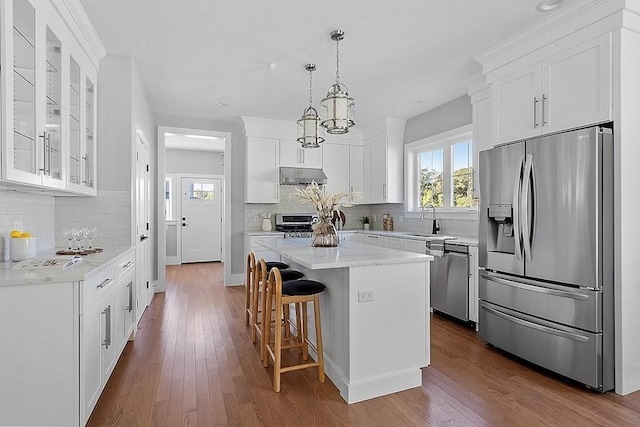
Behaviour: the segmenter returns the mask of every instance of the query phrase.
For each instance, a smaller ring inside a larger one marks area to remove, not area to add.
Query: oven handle
[[[588,342],[590,337],[560,330],[532,322],[513,316],[492,308],[481,302],[481,307],[485,310],[508,321],[536,330],[580,342]]]
[[[590,295],[584,293],[568,291],[539,286],[530,281],[520,278],[517,282],[512,280],[487,274],[486,272],[481,272],[480,274],[482,278],[486,279],[486,280],[512,287],[526,290],[534,292],[557,296],[579,300],[590,300]]]

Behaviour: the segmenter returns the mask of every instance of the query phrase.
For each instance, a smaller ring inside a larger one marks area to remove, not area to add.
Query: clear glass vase
[[[312,236],[312,247],[334,247],[338,246],[339,240],[339,236],[335,227],[330,218],[324,218],[314,225]]]

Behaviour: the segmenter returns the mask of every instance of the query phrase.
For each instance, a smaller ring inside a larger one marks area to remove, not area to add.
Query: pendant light
[[[318,115],[317,111],[312,105],[312,73],[316,68],[316,64],[305,64],[305,70],[309,72],[309,106],[305,109],[301,118],[297,121],[298,127],[298,136],[297,141],[300,142],[303,148],[319,148],[320,144],[325,140],[323,136],[324,130],[320,125],[320,118]]]
[[[339,42],[344,39],[344,32],[340,30],[336,30],[330,33],[331,40],[336,41],[336,81],[329,89],[326,97],[320,101],[323,109],[323,115],[324,119],[321,124],[329,134],[343,134],[348,133],[350,127],[355,125],[353,114],[354,99],[349,96],[346,85],[339,82]]]

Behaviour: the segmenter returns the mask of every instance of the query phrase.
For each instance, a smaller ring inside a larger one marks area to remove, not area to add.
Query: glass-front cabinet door
[[[68,56],[70,65],[69,70],[70,74],[69,91],[69,163],[68,167],[69,175],[69,184],[72,186],[80,186],[82,183],[82,156],[83,156],[81,140],[81,106],[80,66],[72,56]]]
[[[84,168],[85,172],[83,183],[87,188],[95,188],[96,174],[95,162],[96,160],[96,144],[95,137],[96,117],[95,113],[96,89],[95,84],[87,76],[85,86],[85,128],[84,137],[85,153],[84,158],[85,164]]]
[[[13,43],[4,46],[3,65],[3,70],[7,70],[8,61],[13,60],[13,75],[5,75],[6,89],[12,90],[12,104],[8,112],[13,120],[7,120],[5,125],[13,124],[13,129],[6,125],[4,138],[3,177],[10,180],[25,181],[29,183],[40,183],[39,167],[37,162],[38,132],[36,126],[36,39],[35,10],[29,2],[16,0],[11,4],[4,5],[12,8],[12,36]],[[3,26],[3,32],[5,35],[8,29]]]
[[[61,115],[62,111],[62,43],[48,26],[46,35],[45,82],[46,95],[45,128],[43,135],[42,161],[40,170],[43,176],[43,184],[54,187],[63,188],[64,184],[63,166],[62,125]]]
[[[37,9],[34,5],[41,7],[44,3],[27,0],[9,0],[1,2],[2,36],[1,57],[2,63],[2,88],[7,97],[3,99],[2,178],[8,181],[60,189],[65,189],[65,162],[63,156],[64,146],[62,116],[64,109],[62,93],[63,72],[62,65],[63,44],[59,36],[61,27],[60,22],[50,23],[51,11]]]

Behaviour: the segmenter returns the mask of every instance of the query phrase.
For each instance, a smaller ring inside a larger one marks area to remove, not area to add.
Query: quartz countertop
[[[386,248],[350,242],[341,242],[338,247],[311,247],[311,239],[300,238],[296,239],[286,239],[258,243],[266,248],[309,269],[324,269],[374,265],[395,264],[433,261],[433,256]]]
[[[423,240],[425,241],[444,237],[444,234],[438,235],[424,235],[420,232],[412,231],[395,231],[373,230],[357,230],[357,233],[394,237],[399,237],[417,240]],[[458,236],[454,234],[446,234],[446,236],[453,237],[450,241],[453,243],[457,243],[469,246],[478,246],[478,241],[477,237],[467,236]]]
[[[81,262],[65,269],[42,269],[27,271],[16,271],[10,270],[18,263],[9,261],[0,262],[0,286],[9,286],[48,283],[82,281],[103,270],[109,262],[119,257],[131,248],[122,246],[118,247],[105,248],[103,252],[87,255],[83,255]],[[35,259],[67,258],[71,255],[55,255],[56,249],[42,251],[37,253]]]

